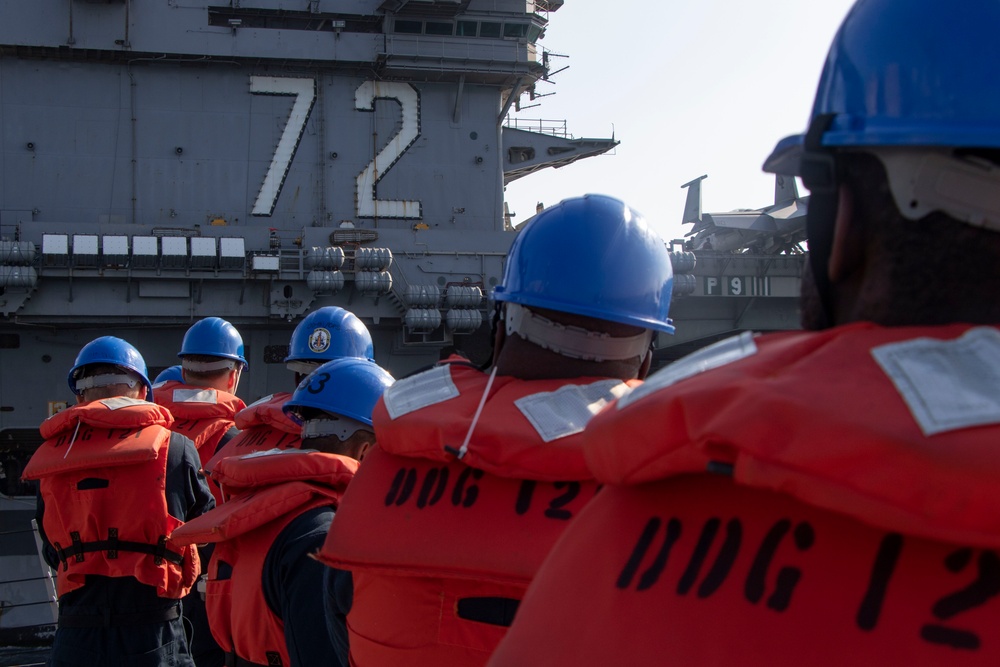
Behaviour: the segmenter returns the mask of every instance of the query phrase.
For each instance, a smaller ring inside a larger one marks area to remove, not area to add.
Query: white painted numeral
[[[375,188],[377,184],[420,135],[420,102],[418,92],[409,83],[366,81],[359,86],[355,94],[355,106],[357,110],[374,111],[376,99],[390,99],[399,103],[401,110],[401,129],[357,177],[357,216],[364,217],[405,218],[421,218],[421,205],[419,201],[409,200],[379,200],[375,198]]]
[[[316,98],[316,90],[315,81],[310,78],[291,78],[260,76],[251,76],[251,93],[266,95],[295,95],[296,99],[262,185],[257,196],[252,212],[254,216],[272,216],[275,205]]]

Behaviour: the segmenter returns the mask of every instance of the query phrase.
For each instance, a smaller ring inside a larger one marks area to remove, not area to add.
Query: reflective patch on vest
[[[459,392],[451,377],[450,368],[446,366],[440,366],[408,378],[403,379],[396,382],[384,392],[383,397],[390,418],[394,420],[411,412],[452,399],[459,396]]]
[[[644,383],[634,388],[618,402],[617,407],[620,409],[648,395],[666,388],[684,379],[737,361],[756,354],[758,350],[753,339],[753,333],[748,331],[713,344],[686,356],[649,376]]]
[[[582,432],[587,423],[611,401],[624,395],[629,387],[619,380],[605,380],[586,385],[567,385],[553,392],[544,392],[522,397],[514,403],[532,425],[545,443],[556,439]]]
[[[289,456],[306,453],[307,454],[317,450],[309,450],[292,448],[288,449],[273,448],[271,449],[259,451],[237,456],[242,460],[248,459],[275,456]]]
[[[212,389],[175,389],[173,392],[173,403],[194,403],[217,404],[218,400],[217,390]]]
[[[990,327],[979,327],[969,331],[959,338],[946,341],[922,338],[872,348],[871,353],[898,390],[925,435],[930,435],[975,426],[1000,423],[1000,340],[1000,332]]]
[[[274,394],[269,394],[259,399],[248,406],[247,405],[247,409],[249,409],[262,404],[269,402],[273,398]]]
[[[148,403],[144,400],[121,396],[99,400],[99,402],[112,410],[114,410],[141,405],[145,405]]]

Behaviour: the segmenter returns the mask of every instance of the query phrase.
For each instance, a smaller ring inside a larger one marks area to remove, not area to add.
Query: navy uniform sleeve
[[[42,543],[42,557],[50,567],[57,571],[60,564],[57,553],[45,534],[43,521],[44,513],[44,503],[39,484],[38,490],[36,493],[36,503],[35,518],[38,530]]]
[[[232,426],[225,432],[217,444],[214,453],[216,453],[222,449],[227,443],[240,433],[240,430],[234,426]]]
[[[349,664],[349,638],[346,621],[353,602],[353,579],[350,571],[326,567],[323,574],[323,580],[325,613],[328,633],[335,650],[335,655],[338,660],[338,664],[345,667]]]
[[[188,521],[214,508],[215,500],[200,469],[201,465],[198,453],[193,442],[185,436],[172,432],[169,444],[165,489],[168,512],[173,516],[184,521]]]
[[[327,567],[309,555],[321,549],[334,515],[332,508],[326,507],[311,510],[296,518],[280,532],[266,555],[262,577],[263,595],[271,610],[283,619],[286,645],[293,667],[307,667],[330,664],[331,656],[335,656],[334,647],[328,634],[324,608],[323,574]]]

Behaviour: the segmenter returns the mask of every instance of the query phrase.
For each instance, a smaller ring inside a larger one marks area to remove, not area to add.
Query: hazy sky
[[[682,237],[692,226],[681,224],[685,193],[679,186],[703,174],[703,208],[707,213],[760,207],[773,203],[774,177],[761,171],[761,164],[779,138],[805,130],[823,62],[831,40],[854,0],[688,0],[599,2],[595,0],[566,0],[563,7],[549,16],[550,24],[540,46],[569,58],[552,58],[552,71],[568,64],[569,68],[537,86],[539,92],[558,94],[537,100],[542,105],[513,114],[516,118],[567,120],[569,132],[576,137],[615,137],[622,143],[610,154],[584,159],[561,169],[546,169],[507,185],[506,198],[516,224],[533,215],[537,201],[549,206],[565,198],[594,191],[620,197],[647,216],[666,240]]]

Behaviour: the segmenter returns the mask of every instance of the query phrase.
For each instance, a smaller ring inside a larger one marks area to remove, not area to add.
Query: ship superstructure
[[[436,359],[440,347],[453,343],[477,356],[486,348],[486,295],[499,278],[512,235],[503,217],[503,183],[547,164],[559,164],[609,149],[614,140],[585,140],[503,127],[509,103],[546,72],[536,41],[559,2],[389,1],[90,2],[75,1],[0,2],[0,236],[0,351],[4,372],[0,388],[0,429],[36,425],[69,396],[64,375],[82,343],[109,332],[135,342],[154,371],[173,364],[183,330],[202,316],[219,316],[234,322],[247,337],[251,366],[243,388],[250,398],[288,384],[290,376],[281,363],[291,329],[304,314],[322,305],[341,305],[358,314],[374,332],[377,360],[399,376]]]
[[[538,42],[561,0],[160,0],[0,0],[0,453],[2,494],[17,495],[23,456],[38,444],[37,424],[72,400],[65,378],[81,345],[100,335],[115,334],[137,345],[154,373],[173,364],[185,329],[201,317],[222,316],[241,329],[250,365],[239,390],[245,399],[294,388],[283,361],[291,330],[305,314],[325,305],[343,306],[361,317],[374,335],[376,360],[398,377],[436,361],[443,346],[454,345],[479,362],[489,350],[488,293],[502,275],[504,257],[515,234],[504,214],[504,184],[534,171],[608,151],[616,141],[505,126],[507,112],[548,70],[546,54]]]

